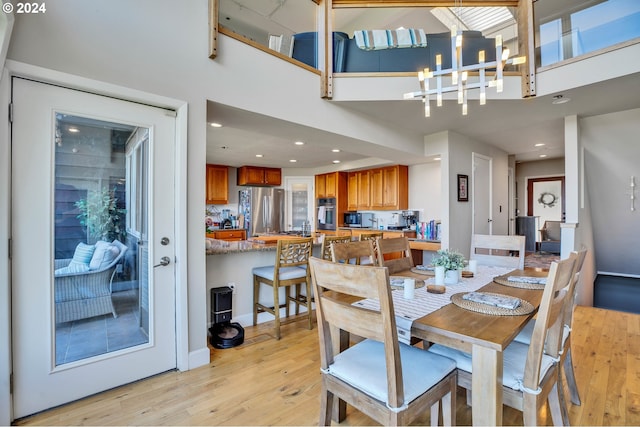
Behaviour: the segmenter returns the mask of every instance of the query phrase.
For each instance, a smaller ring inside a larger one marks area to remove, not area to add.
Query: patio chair
[[[102,242],[104,247],[114,252],[113,247],[117,248],[117,256],[109,258],[94,259],[99,257],[98,251],[94,251],[89,263],[93,268],[87,266],[88,270],[75,272],[69,267],[76,257],[69,259],[58,259],[54,261],[54,285],[55,315],[56,323],[78,320],[111,313],[114,317],[118,317],[111,299],[113,279],[116,271],[116,265],[122,261],[128,248],[117,240],[111,242]],[[92,245],[78,244],[87,247]]]

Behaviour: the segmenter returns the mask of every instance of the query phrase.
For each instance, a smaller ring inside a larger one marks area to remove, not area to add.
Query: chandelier
[[[471,65],[463,65],[462,58],[462,41],[463,33],[453,26],[451,32],[452,67],[442,70],[442,55],[436,55],[436,69],[431,71],[428,67],[417,73],[420,85],[420,91],[405,93],[403,99],[422,99],[424,105],[425,117],[430,117],[430,109],[431,95],[435,95],[437,107],[442,106],[442,97],[443,93],[457,92],[458,104],[462,104],[462,114],[467,116],[467,91],[471,89],[480,89],[479,100],[480,105],[486,105],[486,87],[495,87],[498,93],[503,91],[503,71],[506,65],[515,65],[525,63],[527,59],[523,56],[519,57],[509,58],[509,49],[503,49],[502,39],[501,35],[496,36],[495,41],[496,54],[495,61],[485,62],[485,50],[480,50],[478,54],[478,63]],[[468,77],[470,72],[478,72],[478,82],[469,82]],[[443,76],[450,76],[451,86],[443,87]],[[496,69],[493,78],[487,79],[486,73],[487,69]]]

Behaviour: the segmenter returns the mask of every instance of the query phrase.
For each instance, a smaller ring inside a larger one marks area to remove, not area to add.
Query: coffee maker
[[[412,228],[419,220],[419,211],[415,210],[405,210],[401,213],[407,228]]]

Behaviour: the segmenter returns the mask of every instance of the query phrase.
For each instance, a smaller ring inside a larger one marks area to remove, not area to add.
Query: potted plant
[[[78,216],[82,225],[87,227],[87,241],[91,240],[95,241],[102,240],[110,242],[117,239],[123,242],[126,234],[125,225],[125,219],[126,209],[118,208],[117,203],[118,199],[114,196],[115,190],[103,189],[96,191],[89,191],[86,199],[82,199],[74,203],[81,213]]]
[[[444,249],[440,249],[432,259],[431,264],[435,267],[436,273],[436,284],[443,284],[438,282],[442,280],[446,284],[454,284],[458,283],[460,277],[460,273],[466,262],[464,256],[460,253],[454,250]]]

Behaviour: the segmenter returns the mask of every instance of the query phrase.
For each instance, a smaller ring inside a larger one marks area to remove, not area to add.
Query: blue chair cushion
[[[120,252],[120,249],[115,245],[111,243],[103,241],[100,241],[96,243],[94,252],[90,262],[89,263],[89,270],[101,270],[107,267],[116,259]]]
[[[280,273],[279,280],[286,280],[300,278],[306,278],[307,272],[305,268],[295,266],[293,267],[282,267],[279,269]],[[268,266],[256,267],[252,269],[252,274],[265,279],[273,281],[274,279],[274,274],[275,268],[272,264],[272,266]]]
[[[503,358],[503,385],[515,390],[522,391],[527,354],[529,349],[528,345],[513,341],[504,351]],[[457,368],[467,372],[472,373],[472,359],[470,354],[438,344],[434,344],[428,350],[428,352],[447,357],[456,361]],[[555,363],[554,359],[547,355],[543,355],[540,371],[540,378],[543,378],[546,373]]]
[[[342,380],[380,401],[388,403],[388,395],[385,352],[383,343],[368,339],[349,348],[335,357],[334,362],[329,368],[329,374]],[[407,404],[426,392],[456,368],[455,361],[405,344],[399,343],[403,373],[404,401]]]

